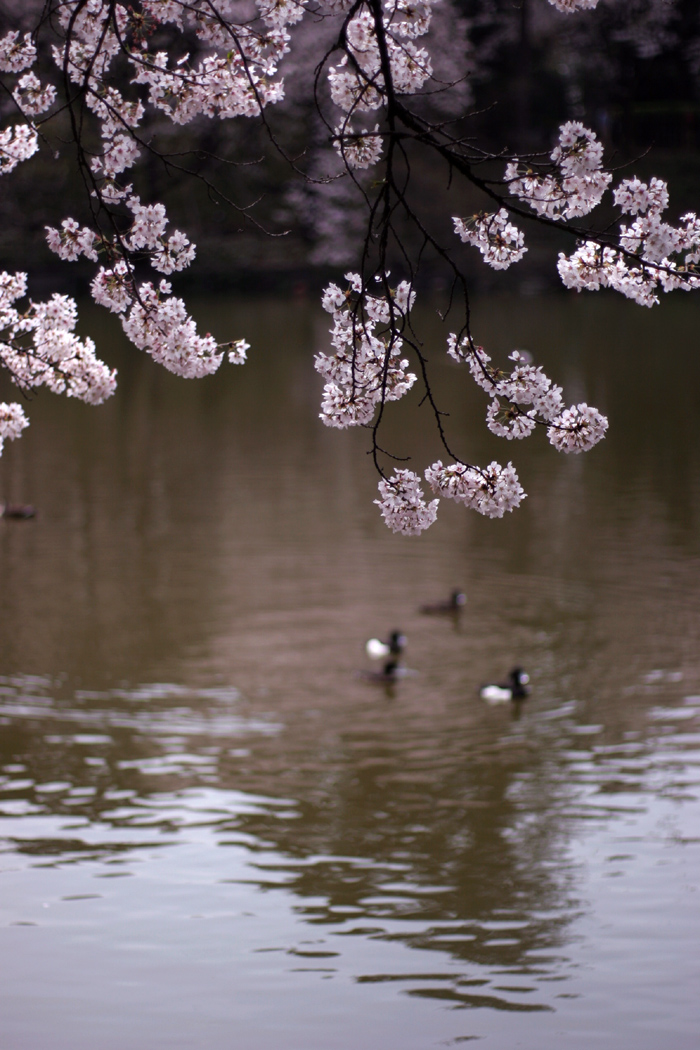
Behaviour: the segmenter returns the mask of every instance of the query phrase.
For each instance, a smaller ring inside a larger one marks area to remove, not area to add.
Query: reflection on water
[[[480,394],[459,386],[447,361],[436,382],[461,439],[477,460],[512,455],[530,496],[512,520],[486,523],[446,506],[436,527],[417,541],[391,537],[376,516],[363,434],[327,432],[317,421],[318,386],[307,359],[325,327],[305,304],[208,309],[211,325],[244,330],[255,348],[249,367],[197,384],[178,381],[140,359],[124,367],[119,398],[98,411],[41,397],[32,407],[32,428],[0,461],[0,497],[39,505],[35,522],[0,522],[3,615],[0,659],[0,920],[4,929],[3,1050],[182,1046],[252,1050],[413,1049],[479,1039],[492,1046],[574,1047],[694,1048],[697,1036],[697,882],[700,763],[698,441],[682,412],[694,412],[696,365],[689,350],[690,307],[672,300],[654,320],[605,299],[591,311],[559,299],[528,308],[485,303],[477,308],[484,341],[507,352],[524,331],[557,380],[610,413],[612,430],[604,446],[587,457],[561,458],[534,441],[514,450],[483,434]],[[387,690],[362,680],[365,639],[404,630],[411,674]],[[521,709],[489,708],[477,699],[478,685],[522,663],[534,690]],[[654,327],[675,345],[689,381],[679,390],[644,347],[655,341]],[[421,616],[420,605],[446,596],[463,587],[469,602],[458,618]],[[412,444],[415,420],[398,410],[386,440]]]

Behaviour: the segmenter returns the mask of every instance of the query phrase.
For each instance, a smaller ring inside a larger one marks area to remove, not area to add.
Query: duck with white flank
[[[400,656],[406,645],[407,640],[405,635],[399,631],[394,631],[389,636],[386,643],[377,638],[372,638],[368,640],[365,647],[367,655],[372,659],[384,659],[390,656],[396,658]]]
[[[488,703],[493,705],[513,701],[517,702],[526,698],[529,694],[527,687],[529,676],[520,667],[516,667],[510,673],[506,682],[485,684],[480,689],[479,696]]]
[[[382,671],[361,671],[361,677],[369,681],[390,686],[406,673],[406,669],[400,666],[399,659],[405,647],[407,639],[400,631],[393,631],[385,642],[377,638],[368,639],[365,647],[367,655],[372,659],[385,661]]]
[[[454,590],[448,600],[443,601],[431,604],[426,604],[420,607],[420,613],[428,615],[454,615],[458,614],[466,604],[467,600],[466,594],[459,590]]]

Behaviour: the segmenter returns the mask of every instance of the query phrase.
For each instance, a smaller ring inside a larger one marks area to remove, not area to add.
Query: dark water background
[[[124,349],[102,314],[83,311],[105,357],[120,367],[120,392],[100,410],[42,395],[29,408],[32,426],[0,459],[0,498],[38,504],[36,521],[0,521],[0,1045],[3,1050],[357,1050],[420,1050],[478,1040],[485,1048],[695,1050],[698,1044],[700,788],[700,375],[697,304],[678,297],[649,312],[609,298],[487,299],[475,304],[476,335],[493,354],[528,347],[573,400],[586,399],[610,414],[611,432],[589,456],[560,457],[538,436],[520,444],[500,442],[484,430],[485,397],[444,356],[444,331],[427,309],[423,317],[441,403],[450,409],[455,444],[475,462],[513,458],[529,496],[519,512],[495,523],[443,502],[437,524],[419,540],[392,536],[380,522],[365,433],[328,431],[317,419],[320,383],[311,366],[311,350],[323,348],[328,317],[304,301],[199,302],[197,312],[220,337],[248,337],[251,363],[198,383],[179,380]],[[359,679],[365,638],[397,628],[407,633],[410,675],[388,692]],[[392,410],[384,442],[420,469],[439,454],[417,396]],[[527,667],[533,690],[520,715],[478,701],[476,687],[517,663]],[[458,586],[469,599],[458,621],[421,616],[419,604],[444,597]]]

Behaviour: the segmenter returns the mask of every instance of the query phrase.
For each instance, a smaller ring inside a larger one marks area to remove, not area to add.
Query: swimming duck
[[[508,676],[509,681],[501,683],[491,683],[483,685],[480,689],[479,694],[481,698],[491,704],[496,704],[524,700],[530,692],[526,687],[529,681],[529,676],[519,667],[515,667]]]
[[[455,614],[459,613],[466,603],[467,599],[466,594],[459,590],[454,590],[448,600],[431,604],[427,604],[420,607],[420,612],[428,615]]]
[[[34,506],[26,504],[10,504],[0,503],[0,517],[10,519],[28,519],[36,516],[36,510]]]
[[[378,638],[372,638],[367,641],[365,648],[368,656],[372,659],[383,659],[391,656],[395,658],[399,656],[403,651],[407,642],[406,636],[399,631],[393,631],[385,643]]]

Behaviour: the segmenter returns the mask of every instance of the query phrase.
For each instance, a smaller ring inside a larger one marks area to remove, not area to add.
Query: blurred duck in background
[[[372,638],[368,640],[365,647],[367,655],[372,659],[384,659],[390,656],[395,658],[401,655],[406,645],[407,641],[406,637],[401,631],[393,631],[385,642],[377,638]]]
[[[425,604],[420,607],[420,613],[427,615],[458,615],[466,604],[467,600],[466,594],[460,590],[453,590],[449,599],[443,601],[430,604]]]
[[[34,506],[27,504],[0,503],[0,518],[23,520],[29,519],[36,516],[36,510]]]
[[[370,638],[365,645],[366,653],[372,660],[385,660],[383,668],[379,671],[362,671],[360,676],[366,680],[387,686],[391,686],[401,677],[407,673],[405,668],[401,667],[399,660],[407,641],[406,637],[401,631],[393,631],[385,642],[377,638]]]
[[[493,705],[523,700],[530,694],[527,686],[529,682],[529,676],[522,668],[516,667],[510,673],[506,682],[498,683],[489,683],[481,686],[479,693],[480,697],[488,703]]]

